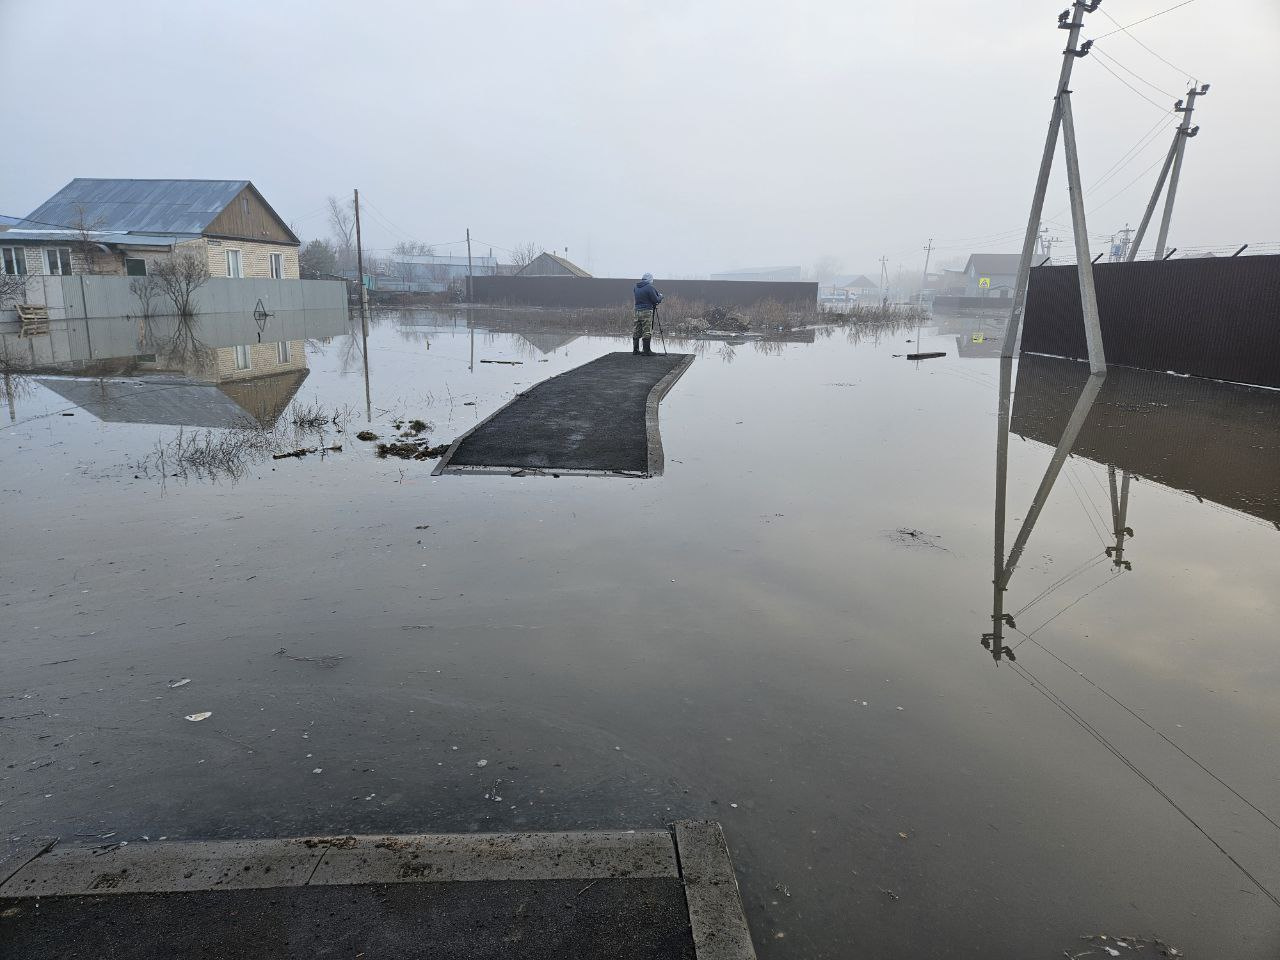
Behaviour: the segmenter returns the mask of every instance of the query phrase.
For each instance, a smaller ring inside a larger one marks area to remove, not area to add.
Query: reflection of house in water
[[[578,334],[547,332],[519,333],[519,336],[543,354],[551,354],[580,338]]]
[[[289,405],[307,376],[306,339],[346,332],[346,310],[285,311],[259,319],[243,316],[126,318],[93,318],[87,321],[56,321],[54,334],[44,346],[45,353],[28,355],[27,345],[0,344],[9,349],[14,368],[43,375],[38,382],[105,421],[227,427],[251,420],[270,428]]]

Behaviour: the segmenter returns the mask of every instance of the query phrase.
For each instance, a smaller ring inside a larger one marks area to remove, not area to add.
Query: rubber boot
[[[643,337],[643,354],[647,356],[652,356],[653,352],[651,349],[651,337]]]
[[[633,354],[640,354],[640,338],[636,337],[633,337]]]

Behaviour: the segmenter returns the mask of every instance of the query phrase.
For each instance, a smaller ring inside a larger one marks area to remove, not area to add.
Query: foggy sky
[[[929,236],[940,246],[934,263],[978,251],[1018,251],[1066,34],[1054,25],[1067,0],[752,2],[295,2],[202,4],[0,1],[0,90],[5,92],[5,149],[0,152],[0,214],[25,215],[74,177],[250,179],[304,239],[325,235],[324,198],[361,189],[366,247],[388,248],[403,238],[441,244],[465,234],[508,248],[529,240],[562,251],[598,275],[684,276],[747,266],[812,263],[832,255],[849,271],[878,275],[878,259],[918,272]],[[1195,113],[1202,133],[1189,144],[1170,241],[1178,246],[1280,241],[1280,133],[1271,118],[1280,86],[1280,5],[1274,0],[1199,0],[1131,30],[1175,70],[1120,32],[1097,42],[1098,55],[1078,60],[1072,86],[1086,187],[1108,170],[1187,88],[1187,70],[1213,86]],[[1156,174],[1168,145],[1174,116],[1169,129],[1087,198],[1090,234],[1104,236],[1139,219]],[[1123,25],[1171,6],[1178,0],[1108,0],[1086,20],[1085,36],[1099,36]],[[1057,235],[1070,240],[1061,147],[1045,211]]]

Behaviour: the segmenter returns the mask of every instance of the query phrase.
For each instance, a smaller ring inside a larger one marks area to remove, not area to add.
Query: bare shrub
[[[155,315],[155,301],[162,295],[162,288],[158,277],[149,274],[131,278],[129,285],[130,292],[138,299],[141,309],[141,317],[146,320]]]
[[[175,313],[182,317],[192,317],[195,313],[194,296],[196,291],[210,279],[208,258],[191,250],[176,253],[155,265],[151,275],[155,277],[163,294],[171,301]]]

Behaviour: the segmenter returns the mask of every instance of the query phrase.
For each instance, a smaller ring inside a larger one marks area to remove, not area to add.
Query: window
[[[146,261],[141,258],[137,258],[125,257],[125,263],[126,276],[147,276],[147,268]]]
[[[284,270],[283,263],[283,253],[270,253],[270,274],[272,279],[282,279]]]
[[[280,341],[277,346],[278,363],[283,364],[288,363],[290,359],[290,350],[288,341]]]
[[[227,277],[236,278],[243,278],[241,256],[241,251],[237,249],[229,249],[225,251],[226,255]]]
[[[27,271],[25,249],[20,247],[0,247],[0,272],[6,275],[25,275]]]
[[[234,347],[235,353],[235,368],[238,370],[249,370],[251,365],[250,362],[250,349],[248,345],[238,345]]]
[[[59,247],[45,249],[48,272],[51,275],[71,275],[71,248]]]

